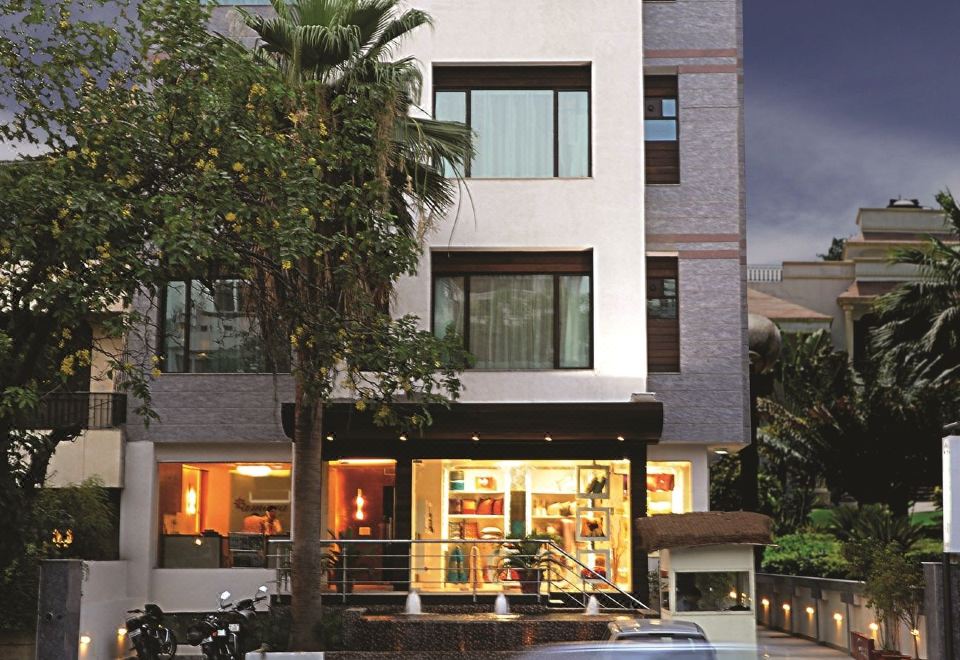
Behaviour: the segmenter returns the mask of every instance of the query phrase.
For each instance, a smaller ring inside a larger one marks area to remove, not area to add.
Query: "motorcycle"
[[[126,622],[126,634],[139,660],[169,660],[175,657],[177,648],[177,640],[173,632],[162,624],[163,613],[160,607],[149,602],[141,609],[128,610],[126,614],[131,615]]]
[[[253,598],[244,599],[234,604],[229,602],[231,595],[229,591],[222,592],[219,597],[217,611],[205,615],[191,624],[187,632],[187,640],[189,644],[200,647],[205,660],[242,660],[247,652],[256,649],[255,622],[256,604],[267,598],[267,586],[261,585]]]

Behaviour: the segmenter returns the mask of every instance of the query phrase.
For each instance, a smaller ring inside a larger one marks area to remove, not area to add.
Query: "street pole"
[[[960,421],[944,426],[944,432],[955,434],[944,437],[942,446],[943,468],[943,542],[944,550],[942,570],[943,582],[943,607],[944,655],[947,660],[956,660],[960,649],[955,647],[955,626],[960,625],[960,621],[954,622],[954,595],[952,569],[952,560],[955,553],[960,553],[960,435],[954,435],[960,431]]]

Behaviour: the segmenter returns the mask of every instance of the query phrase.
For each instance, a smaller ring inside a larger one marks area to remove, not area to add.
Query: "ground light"
[[[842,622],[843,618],[842,614],[838,612],[834,613],[833,618],[838,624]]]
[[[813,607],[809,607],[809,605],[805,610],[807,614],[812,616],[813,615],[815,611]]]

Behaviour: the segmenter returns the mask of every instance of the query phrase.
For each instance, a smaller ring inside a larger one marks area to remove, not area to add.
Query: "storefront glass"
[[[648,515],[652,515],[676,513],[686,513],[692,511],[692,496],[691,463],[684,461],[652,461],[647,463],[647,505]]]
[[[413,586],[425,591],[455,592],[475,589],[483,591],[520,590],[517,572],[505,569],[503,540],[530,535],[549,537],[567,555],[580,561],[586,569],[561,555],[542,580],[564,581],[591,589],[609,588],[591,570],[624,589],[630,589],[631,549],[628,461],[515,461],[440,459],[414,461],[413,478],[413,538],[437,542],[414,545],[411,569]]]
[[[159,487],[159,567],[167,568],[263,567],[267,565],[266,540],[269,536],[287,537],[290,526],[291,490],[290,463],[251,464],[245,463],[162,463],[158,465]]]

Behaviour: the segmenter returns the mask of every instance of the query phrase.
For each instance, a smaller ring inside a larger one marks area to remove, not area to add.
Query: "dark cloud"
[[[826,249],[832,236],[853,234],[856,209],[862,206],[883,206],[891,196],[917,197],[932,206],[934,193],[946,187],[960,188],[960,132],[956,118],[960,102],[960,49],[956,45],[956,27],[960,22],[960,2],[953,0],[744,0],[749,258],[754,263],[811,258]]]

